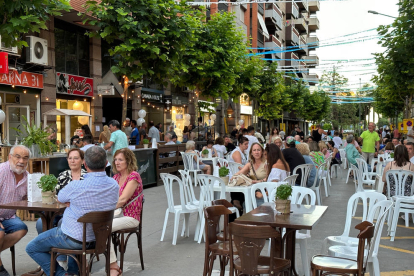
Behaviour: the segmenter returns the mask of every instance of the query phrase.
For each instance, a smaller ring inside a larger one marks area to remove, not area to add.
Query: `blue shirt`
[[[134,144],[139,145],[140,140],[140,136],[139,132],[137,128],[134,128],[130,136],[131,141],[133,141],[133,139],[136,139],[136,143]]]
[[[114,143],[111,148],[112,148],[112,155],[116,155],[115,154],[118,149],[127,148],[128,146],[128,139],[125,133],[120,130],[115,130],[117,131],[112,132],[111,136],[110,141]]]
[[[77,222],[79,218],[88,213],[96,211],[105,211],[114,210],[118,201],[119,193],[119,184],[112,178],[108,177],[104,171],[100,172],[92,172],[84,175],[84,180],[76,180],[71,182],[63,189],[58,193],[58,200],[63,203],[69,202],[71,206],[66,209],[63,215],[61,229],[63,233],[79,241],[83,241],[83,223]],[[92,228],[92,224],[88,224],[86,228],[86,242],[94,241],[95,237]]]

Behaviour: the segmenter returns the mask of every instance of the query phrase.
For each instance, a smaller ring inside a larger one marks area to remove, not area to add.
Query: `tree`
[[[238,71],[239,76],[236,82],[233,86],[234,93],[239,94],[247,93],[248,94],[256,94],[261,87],[260,76],[263,72],[265,65],[265,63],[259,56],[255,55],[254,56],[246,57],[242,67]]]
[[[192,9],[184,1],[178,2],[171,0],[104,0],[100,1],[86,1],[86,13],[92,15],[95,19],[85,19],[84,22],[97,27],[96,31],[91,31],[90,36],[102,38],[112,46],[109,51],[110,56],[116,56],[118,63],[111,68],[112,72],[127,76],[129,81],[124,86],[124,101],[126,102],[129,83],[141,80],[144,76],[148,76],[155,80],[163,82],[170,73],[184,70],[180,61],[183,52],[191,48],[194,43],[194,33],[197,28],[198,19],[193,18],[199,11]],[[124,102],[122,118],[123,122],[126,117],[126,104]]]
[[[378,28],[378,32],[381,37],[379,43],[382,46],[386,48],[385,53],[375,53],[378,75],[373,78],[378,87],[375,94],[376,102],[380,110],[386,111],[385,105],[386,103],[390,110],[402,110],[395,107],[403,105],[407,111],[408,117],[412,117],[411,111],[414,92],[414,52],[411,50],[414,49],[414,29],[411,27],[414,20],[414,7],[411,0],[402,0],[398,2],[400,6],[398,18],[390,25],[383,25]],[[378,101],[386,101],[381,103]]]
[[[315,91],[311,94],[308,90],[304,92],[304,104],[303,108],[298,111],[298,114],[304,119],[310,121],[314,123],[322,121],[330,111],[330,106],[331,100],[329,96],[323,91]]]
[[[21,48],[24,46],[28,47],[27,41],[22,40],[22,35],[33,32],[39,33],[41,29],[47,29],[46,22],[53,16],[60,16],[62,11],[69,11],[71,8],[69,4],[69,0],[28,0],[10,1],[0,0],[0,12],[2,19],[0,26],[0,30],[1,42],[5,44],[6,47],[17,47]]]
[[[245,41],[245,34],[236,26],[234,14],[226,12],[220,12],[212,15],[210,20],[206,21],[203,17],[188,19],[192,20],[195,26],[194,33],[196,40],[195,44],[182,53],[179,60],[182,64],[182,71],[173,71],[169,78],[172,83],[178,86],[186,86],[197,89],[205,96],[214,98],[219,97],[225,100],[229,98],[237,98],[247,86],[233,88],[245,71],[258,70],[249,65],[259,63],[256,59],[249,60],[247,47]]]

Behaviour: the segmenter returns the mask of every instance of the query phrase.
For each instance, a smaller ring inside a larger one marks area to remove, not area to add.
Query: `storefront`
[[[1,125],[0,129],[2,142],[8,142],[11,144],[15,144],[16,138],[20,141],[21,134],[14,129],[22,130],[23,132],[24,129],[22,124],[26,124],[26,120],[40,126],[40,94],[43,87],[43,75],[24,71],[20,75],[16,70],[12,70],[7,74],[0,74],[0,88],[1,108],[5,114],[5,120]]]
[[[171,125],[174,125],[174,131],[177,135],[177,139],[182,142],[183,140],[183,132],[185,125],[185,120],[184,115],[188,113],[188,93],[182,92],[172,93],[172,120]]]
[[[57,95],[56,108],[61,109],[65,109],[81,111],[91,114],[91,100],[93,97],[93,79],[85,77],[61,73],[57,72],[56,75],[56,91]],[[70,137],[77,135],[82,135],[80,129],[82,125],[89,125],[89,118],[86,116],[71,116],[70,123]],[[64,117],[60,116],[56,116],[57,140],[61,141],[64,140],[66,134],[65,132],[66,126]]]
[[[145,122],[150,123],[148,122],[152,121],[156,124],[160,123],[164,125],[164,92],[161,90],[150,89],[146,88],[141,88],[141,99],[140,97],[141,104],[141,108],[146,111]]]
[[[244,125],[247,129],[247,127],[253,125],[253,108],[251,104],[249,96],[246,94],[242,94],[240,97],[240,119],[244,121]]]

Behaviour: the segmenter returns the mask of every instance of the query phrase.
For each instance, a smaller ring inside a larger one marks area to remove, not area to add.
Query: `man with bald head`
[[[22,145],[17,145],[12,147],[9,156],[8,161],[0,164],[0,204],[5,204],[16,201],[20,201],[26,198],[27,194],[27,185],[28,173],[26,170],[30,156],[30,150],[26,147]],[[16,210],[0,209],[0,253],[14,245],[27,234],[27,226],[16,215]],[[6,269],[3,266],[1,259],[0,260],[0,276],[10,276]]]

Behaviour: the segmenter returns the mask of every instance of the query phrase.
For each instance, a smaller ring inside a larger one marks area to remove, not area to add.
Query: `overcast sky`
[[[372,32],[362,33],[354,36],[350,36],[343,38],[336,38],[344,35],[376,28],[380,25],[384,25],[392,23],[394,19],[380,15],[369,14],[367,10],[373,10],[385,14],[393,16],[398,16],[398,8],[397,4],[398,0],[351,0],[347,1],[320,1],[320,10],[317,14],[320,24],[320,29],[316,32],[321,44],[342,40],[341,41],[368,35],[375,35],[376,31]],[[378,39],[362,42],[335,46],[321,47],[315,51],[320,60],[321,67],[333,66],[332,62],[326,60],[349,59],[364,59],[373,58],[372,53],[382,52],[384,49],[377,45]],[[361,78],[363,84],[370,81],[372,74],[365,74],[370,71],[355,71],[375,67],[344,67],[356,63],[347,63],[343,68],[339,69],[340,73],[349,78],[350,88],[359,87],[359,79]],[[317,73],[321,78],[322,70],[311,70],[311,73]],[[371,63],[374,61],[362,61],[360,63]],[[329,63],[329,65],[321,65]]]

